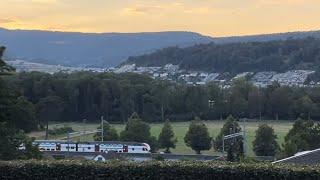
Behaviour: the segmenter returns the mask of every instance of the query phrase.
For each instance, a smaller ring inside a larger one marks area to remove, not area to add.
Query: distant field
[[[247,122],[246,125],[247,138],[248,152],[250,156],[254,156],[252,149],[252,141],[254,140],[255,132],[259,124],[266,123],[273,127],[278,137],[278,141],[280,145],[284,142],[284,137],[292,126],[293,122],[285,121],[266,121],[258,122]],[[172,150],[173,153],[177,153],[190,154],[195,153],[189,147],[185,146],[183,139],[188,129],[189,122],[172,122],[173,129],[178,140],[178,142],[175,149]],[[99,124],[88,124],[78,123],[62,123],[58,124],[52,124],[48,127],[51,128],[65,126],[70,126],[76,131],[91,131],[96,130]],[[205,121],[211,135],[215,138],[219,132],[225,121]],[[154,136],[158,137],[159,134],[163,125],[161,124],[150,124],[151,128],[151,132]],[[74,138],[74,140],[89,141],[93,140],[93,135],[87,135]],[[117,129],[118,133],[123,130],[125,126],[122,124],[112,124]],[[209,151],[204,151],[203,154],[216,154],[213,149]],[[50,139],[58,139],[64,136],[58,137],[50,137]]]

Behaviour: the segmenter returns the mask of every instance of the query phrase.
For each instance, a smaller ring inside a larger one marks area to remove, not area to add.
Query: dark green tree
[[[294,123],[292,128],[285,137],[284,148],[284,154],[287,156],[291,156],[298,152],[316,149],[320,147],[320,141],[319,143],[320,135],[320,126],[319,124],[315,124],[314,121],[310,120],[306,120],[298,119]]]
[[[275,156],[276,154],[279,150],[279,146],[276,140],[277,138],[277,137],[274,132],[274,129],[266,124],[262,124],[264,125],[260,125],[258,129],[256,131],[255,139],[253,142],[253,150],[257,156]]]
[[[230,134],[238,133],[242,130],[241,129],[237,121],[230,115],[227,119],[220,132],[216,138],[215,141],[214,146],[216,150],[222,152],[223,148],[223,137]],[[233,154],[231,159],[236,159],[238,162],[243,156],[243,138],[241,137],[234,137],[236,138],[226,139],[224,145],[225,145],[224,150],[228,152]]]
[[[120,133],[120,140],[125,141],[131,141],[138,142],[147,143],[150,145],[153,152],[157,150],[157,145],[158,145],[157,141],[155,137],[151,136],[150,130],[150,126],[146,123],[142,121],[137,114],[138,113],[133,113],[126,124],[126,126],[124,130]]]
[[[103,125],[104,134],[103,132],[104,137],[103,140],[106,141],[115,141],[119,140],[119,136],[115,128],[112,127],[108,122],[104,122]],[[94,136],[94,140],[97,141],[101,141],[102,139],[102,132],[97,132]],[[101,130],[101,124],[98,128],[98,130]]]
[[[5,51],[6,47],[2,46],[0,46],[0,75],[6,75],[10,72],[14,70],[14,68],[11,68],[13,67],[7,65],[3,60],[2,57]]]
[[[187,146],[192,148],[197,154],[201,154],[201,151],[206,150],[210,150],[212,146],[212,139],[209,134],[208,130],[205,124],[201,122],[199,118],[196,118],[195,120],[191,122],[188,130],[184,138],[185,143]]]
[[[46,140],[48,137],[48,127],[49,121],[59,121],[61,117],[62,113],[64,109],[63,106],[64,106],[64,102],[60,97],[56,96],[47,96],[47,97],[40,99],[36,106],[37,110],[37,114],[39,119],[42,126],[46,125]]]
[[[8,112],[12,118],[13,119],[9,122],[7,123],[9,124],[17,129],[25,130],[23,131],[26,132],[30,132],[37,129],[38,123],[36,116],[35,106],[24,97],[22,96],[23,97],[18,97],[14,102],[14,103],[8,111]]]
[[[168,153],[170,153],[170,148],[175,148],[175,143],[176,145],[177,140],[174,135],[174,132],[169,120],[167,119],[160,133],[158,138],[159,144],[159,148],[165,148],[165,152]]]
[[[290,89],[287,87],[279,87],[272,92],[268,102],[268,111],[275,116],[275,119],[278,120],[280,115],[282,117],[289,115],[288,114],[288,113],[292,104],[292,99]]]
[[[1,142],[0,151],[0,160],[4,160],[23,159],[40,159],[42,156],[37,147],[32,146],[32,141],[30,138],[26,137],[24,133],[22,131],[12,128],[8,127],[5,122],[0,122],[0,144]],[[25,148],[22,150],[19,149],[23,144]]]
[[[309,120],[311,119],[311,115],[312,113],[316,108],[316,104],[312,101],[308,95],[305,95],[297,100],[294,104],[294,111],[300,116],[308,119]]]

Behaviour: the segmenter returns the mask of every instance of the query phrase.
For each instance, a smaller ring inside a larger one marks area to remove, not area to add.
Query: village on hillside
[[[240,78],[244,78],[258,87],[264,88],[270,85],[274,82],[278,82],[280,85],[294,87],[311,87],[320,86],[320,82],[316,82],[309,78],[316,71],[308,70],[292,70],[280,73],[273,71],[251,72],[243,72],[232,76],[230,73],[212,73],[197,71],[188,71],[180,68],[179,65],[167,64],[163,67],[140,67],[133,64],[127,64],[114,68],[107,68],[69,67],[58,65],[50,65],[38,63],[34,63],[21,60],[16,60],[12,61],[7,61],[9,65],[13,66],[17,72],[31,72],[33,71],[49,73],[51,74],[61,72],[69,73],[81,71],[101,72],[128,73],[146,74],[154,79],[166,80],[174,82],[183,83],[189,85],[204,85],[212,82],[217,83],[225,88],[229,88],[233,81]]]

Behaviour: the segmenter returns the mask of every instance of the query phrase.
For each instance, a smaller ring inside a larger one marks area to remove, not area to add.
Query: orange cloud
[[[139,5],[134,5],[130,7],[124,8],[124,12],[127,14],[145,14],[150,12],[157,11],[162,9],[162,7],[158,5],[149,5],[141,4]]]
[[[15,22],[13,19],[1,18],[0,19],[0,24],[5,24]]]

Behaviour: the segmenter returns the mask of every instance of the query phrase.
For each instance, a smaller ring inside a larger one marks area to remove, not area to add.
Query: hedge
[[[30,179],[34,180],[41,179],[54,179],[58,180],[63,179],[75,179],[79,180],[86,179],[121,179],[125,180],[136,179],[161,179],[183,180],[188,179],[193,180],[197,179],[220,180],[302,180],[306,179],[310,180],[315,179],[320,179],[320,167],[294,166],[281,165],[263,164],[237,164],[218,162],[190,162],[186,161],[172,162],[146,162],[142,163],[124,162],[117,162],[99,163],[83,161],[71,161],[65,160],[63,161],[22,161],[0,162],[0,179]]]

